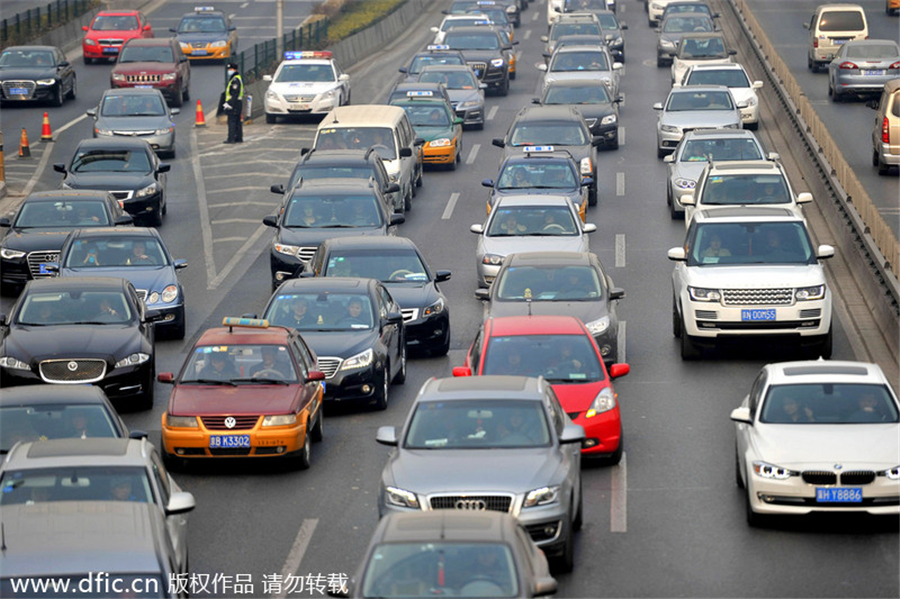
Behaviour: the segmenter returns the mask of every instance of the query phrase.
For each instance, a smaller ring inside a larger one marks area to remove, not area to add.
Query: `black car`
[[[480,8],[491,8],[496,6],[504,9],[508,19],[518,28],[521,24],[521,10],[527,5],[527,1],[523,3],[523,0],[454,0],[450,8],[441,12],[444,14],[463,14],[475,11]]]
[[[590,80],[553,81],[545,88],[541,97],[533,99],[533,103],[545,106],[556,105],[564,105],[573,107],[581,113],[593,136],[602,138],[603,148],[618,149],[618,105],[622,100],[621,96],[614,96],[608,84],[602,81]]]
[[[65,175],[61,185],[65,189],[97,189],[111,192],[124,210],[133,216],[137,224],[152,226],[162,225],[162,217],[167,211],[165,194],[166,188],[166,174],[171,169],[169,164],[161,163],[153,149],[146,140],[135,138],[99,138],[83,140],[79,143],[69,164],[60,163],[54,164],[54,170]]]
[[[508,94],[510,78],[509,67],[510,58],[512,54],[512,45],[518,44],[518,40],[508,45],[495,28],[487,26],[469,26],[454,28],[448,31],[444,40],[444,44],[455,50],[462,52],[468,65],[473,69],[477,77],[500,95],[504,96]]]
[[[90,228],[76,230],[69,235],[60,253],[58,271],[60,277],[120,277],[131,281],[144,304],[147,316],[155,321],[157,333],[176,339],[183,339],[185,332],[185,293],[175,272],[187,267],[187,260],[173,260],[156,228],[106,229]]]
[[[422,69],[427,66],[438,65],[466,65],[465,59],[461,52],[455,50],[451,50],[444,44],[439,45],[428,45],[425,51],[421,51],[414,54],[408,65],[398,69],[402,75],[397,83],[408,83],[416,81],[418,75]]]
[[[144,306],[131,283],[123,279],[93,277],[78,279],[53,278],[31,281],[26,286],[8,316],[0,320],[0,387],[10,387],[44,382],[59,384],[97,384],[112,401],[134,402],[139,408],[152,408],[155,364],[154,335],[153,324],[145,314]]]
[[[390,212],[386,207],[386,202],[381,191],[373,181],[346,179],[321,179],[302,182],[291,191],[278,214],[264,217],[263,224],[277,229],[270,252],[270,261],[273,289],[289,278],[296,278],[324,240],[332,237],[356,235],[384,236],[394,231],[390,228],[405,221],[404,215]]]
[[[386,236],[382,237],[347,237],[328,239],[322,243],[310,262],[309,274],[320,277],[351,276],[365,276],[381,281],[401,307],[406,327],[406,340],[410,347],[438,355],[446,355],[450,344],[450,323],[448,302],[436,283],[450,280],[451,272],[444,270],[432,272],[418,249],[412,241],[403,237]]]
[[[272,324],[299,330],[303,339],[317,356],[317,368],[325,374],[323,401],[336,402],[353,401],[374,402],[378,409],[387,409],[390,382],[401,384],[405,381],[407,368],[405,330],[400,307],[381,283],[372,279],[341,278],[304,278],[286,282],[271,296],[262,316]]]
[[[0,57],[0,103],[45,101],[55,106],[62,106],[66,97],[75,100],[77,92],[76,76],[73,68],[60,48],[53,46],[13,46],[4,49]]]
[[[107,227],[132,224],[132,217],[124,213],[115,199],[109,192],[88,190],[59,190],[53,191],[35,192],[27,196],[13,217],[0,217],[0,227],[8,229],[0,244],[0,288],[3,294],[16,295],[29,280],[53,276],[46,266],[58,260],[59,252],[67,235],[75,228],[86,226],[97,227]]]

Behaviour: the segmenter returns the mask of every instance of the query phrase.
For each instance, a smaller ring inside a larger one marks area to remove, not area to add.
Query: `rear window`
[[[856,31],[865,29],[865,25],[863,15],[860,11],[850,10],[848,11],[829,11],[822,13],[819,24],[820,31]]]

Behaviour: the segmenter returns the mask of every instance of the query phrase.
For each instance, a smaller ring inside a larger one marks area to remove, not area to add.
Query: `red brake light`
[[[888,67],[891,70],[896,70],[900,69],[900,61],[899,61],[892,64]]]
[[[813,42],[813,44],[814,48],[818,48],[818,39],[814,39]]]
[[[842,69],[851,70],[860,68],[856,65],[857,64],[847,61],[840,63],[839,68]]]
[[[883,118],[882,131],[882,137],[881,141],[884,143],[890,143],[889,132],[889,121],[887,117]]]

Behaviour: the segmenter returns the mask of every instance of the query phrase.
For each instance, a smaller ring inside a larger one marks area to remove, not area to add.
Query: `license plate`
[[[884,70],[862,70],[861,73],[864,76],[882,76],[886,73],[885,72]]]
[[[847,42],[849,40],[841,39],[834,39],[833,41],[835,45],[841,45]]]
[[[741,311],[741,321],[776,321],[776,309],[749,309]]]
[[[211,448],[250,448],[250,435],[216,435],[210,437],[209,446]]]
[[[191,55],[194,56],[205,56],[208,54],[207,50],[192,50]]]
[[[12,95],[28,95],[28,90],[24,88],[11,88],[9,93]]]
[[[816,501],[819,503],[861,503],[863,498],[861,488],[816,488]]]
[[[53,273],[47,269],[47,264],[42,262],[39,266],[39,274],[45,275],[49,275]]]
[[[289,106],[289,110],[300,111],[308,110],[310,109],[309,104],[303,103],[294,103]]]
[[[103,52],[109,54],[116,54],[120,51],[118,47],[105,47],[104,49],[103,47]]]
[[[138,85],[133,86],[136,88],[143,89],[152,89],[153,87],[152,85],[142,84]]]

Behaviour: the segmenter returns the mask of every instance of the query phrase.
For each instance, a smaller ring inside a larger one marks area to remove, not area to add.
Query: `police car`
[[[324,114],[339,106],[349,104],[351,91],[349,77],[334,59],[331,51],[289,51],[284,53],[284,60],[279,66],[274,75],[266,75],[262,78],[270,83],[265,98],[266,123],[275,123],[278,116],[313,114]]]
[[[181,47],[183,53],[191,60],[227,60],[238,53],[238,38],[235,26],[231,22],[227,15],[211,6],[199,6],[194,8],[194,12],[183,15],[177,28],[170,28]]]

